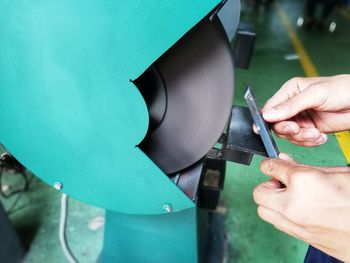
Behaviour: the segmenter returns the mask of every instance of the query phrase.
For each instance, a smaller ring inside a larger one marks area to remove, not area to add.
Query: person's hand
[[[316,146],[325,143],[327,139],[326,133],[346,130],[350,128],[350,75],[337,75],[339,76],[327,77],[303,78],[294,78],[286,82],[276,94],[268,100],[262,110],[264,119],[268,122],[273,124],[272,128],[278,136],[286,139],[297,145],[310,146]]]
[[[294,162],[277,158],[275,159],[265,159],[261,164],[261,171],[272,179],[257,186],[253,193],[254,200],[258,205],[258,214],[264,220],[272,224],[278,229],[306,242],[328,254],[343,261],[350,262],[350,167],[316,167],[301,165]]]

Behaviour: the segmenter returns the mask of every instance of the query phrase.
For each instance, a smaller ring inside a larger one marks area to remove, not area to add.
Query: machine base
[[[197,254],[197,208],[192,208],[180,212],[157,215],[128,215],[107,211],[106,214],[106,220],[104,244],[100,262],[146,263],[167,262],[169,263],[188,262],[194,263],[198,261]]]
[[[128,215],[107,211],[106,214],[106,223],[104,245],[99,262],[110,262],[155,263],[159,262],[176,263],[180,262],[189,263],[195,263],[199,262],[210,263],[218,263],[224,262],[226,247],[227,249],[227,239],[223,229],[224,216],[207,210],[196,208],[181,211],[181,212],[158,215],[149,215],[145,216],[135,215]]]
[[[207,236],[205,250],[202,254],[204,259],[202,262],[209,263],[220,263],[227,262],[229,240],[225,231],[224,222],[225,224],[225,215],[221,213],[215,211],[207,212],[207,222],[208,224],[206,233],[208,233],[208,238]]]

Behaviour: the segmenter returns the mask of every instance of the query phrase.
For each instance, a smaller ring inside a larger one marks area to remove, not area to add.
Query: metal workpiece
[[[251,114],[260,136],[266,149],[266,151],[268,155],[268,157],[274,158],[278,158],[279,152],[279,151],[275,142],[272,136],[270,129],[267,124],[263,118],[261,110],[259,107],[254,95],[250,86],[248,86],[245,93],[244,97],[248,105]]]

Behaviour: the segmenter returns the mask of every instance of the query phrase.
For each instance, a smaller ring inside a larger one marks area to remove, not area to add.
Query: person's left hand
[[[328,254],[343,261],[350,262],[350,167],[317,167],[302,165],[290,160],[277,159],[265,159],[261,164],[261,171],[272,179],[257,186],[253,193],[254,200],[258,205],[258,213],[261,218],[275,226],[278,229],[306,242]]]

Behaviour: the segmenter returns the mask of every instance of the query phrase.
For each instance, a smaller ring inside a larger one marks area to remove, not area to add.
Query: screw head
[[[170,204],[166,204],[162,206],[164,207],[163,208],[164,212],[169,213],[171,213],[173,210],[172,206]]]
[[[54,184],[54,188],[57,190],[62,190],[63,186],[64,185],[60,182],[55,182]]]
[[[336,22],[331,22],[329,26],[329,30],[332,34],[334,32],[337,26]]]
[[[298,27],[302,27],[304,23],[304,18],[303,17],[299,17],[297,20],[297,25]]]

